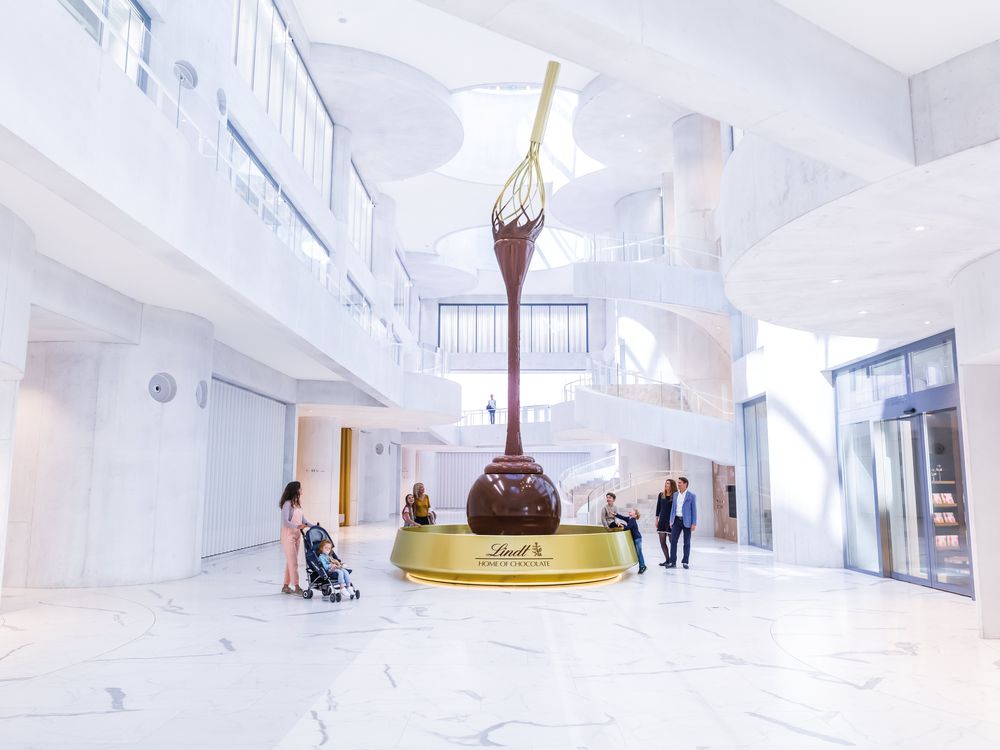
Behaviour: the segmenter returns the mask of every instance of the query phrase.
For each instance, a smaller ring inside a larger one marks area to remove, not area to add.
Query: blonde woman
[[[424,484],[419,482],[413,485],[413,518],[416,523],[422,525],[429,525],[432,523],[430,515],[431,511],[430,500],[429,495],[426,494]]]

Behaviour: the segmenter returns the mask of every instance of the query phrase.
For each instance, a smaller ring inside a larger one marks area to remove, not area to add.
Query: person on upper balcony
[[[490,394],[486,407],[486,409],[489,415],[490,423],[495,425],[495,415],[497,407],[495,399],[493,394]]]

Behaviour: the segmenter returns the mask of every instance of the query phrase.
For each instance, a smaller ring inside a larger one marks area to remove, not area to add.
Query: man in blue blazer
[[[690,547],[691,533],[696,530],[697,522],[697,514],[696,495],[688,491],[689,483],[687,477],[679,477],[678,482],[678,492],[674,494],[670,511],[671,521],[671,546],[670,559],[666,568],[676,568],[679,537],[683,532],[684,544],[682,563],[686,570],[689,566]]]

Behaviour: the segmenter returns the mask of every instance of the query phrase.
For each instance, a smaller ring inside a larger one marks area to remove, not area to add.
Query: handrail
[[[608,455],[592,461],[570,467],[561,473],[557,480],[557,486],[564,505],[571,515],[575,518],[574,498],[577,488],[604,475],[609,474],[605,482],[612,477],[617,476],[618,470],[618,453],[614,451]]]
[[[667,408],[729,419],[733,417],[733,404],[730,398],[700,391],[689,386],[683,382],[669,383],[651,378],[641,373],[591,360],[588,366],[589,371],[587,375],[565,384],[564,397],[566,401],[574,400],[577,388],[586,388],[602,394],[644,402]]]
[[[717,240],[713,241],[690,237],[656,235],[642,237],[623,233],[619,236],[595,235],[591,238],[591,246],[588,258],[591,262],[641,262],[664,259],[671,265],[695,268],[706,270],[719,270],[720,264],[721,243]]]
[[[463,411],[460,426],[486,425],[491,424],[503,425],[507,424],[509,410],[505,408],[494,409],[494,421],[491,421],[488,409]],[[521,405],[521,423],[542,423],[551,421],[551,405]]]
[[[680,470],[667,469],[669,470],[652,470],[638,474],[629,473],[623,477],[617,475],[601,485],[592,489],[588,494],[586,502],[581,508],[581,513],[586,509],[586,517],[589,523],[598,523],[597,512],[601,506],[600,500],[604,498],[609,491],[619,494],[638,487],[655,479],[665,480],[670,477],[676,481],[684,472]]]
[[[315,279],[344,307],[348,314],[376,343],[384,345],[389,359],[399,365],[405,361],[389,338],[388,330],[377,325],[370,308],[352,299],[347,292],[346,273],[339,273],[331,259],[308,254],[296,244],[296,236],[304,233],[292,231],[291,212],[283,212],[280,207],[286,193],[279,183],[276,190],[260,189],[247,180],[238,183],[238,170],[223,148],[228,132],[227,118],[192,89],[184,89],[179,83],[167,84],[146,59],[169,59],[169,56],[156,56],[152,51],[154,36],[146,29],[137,47],[133,40],[117,31],[102,5],[90,0],[75,0],[89,9],[101,26],[95,42],[128,75],[189,144],[193,146],[197,154],[214,164],[215,172],[223,176],[232,188],[291,252],[294,257],[309,268]],[[124,56],[120,61],[112,51],[112,40],[123,46]],[[84,19],[67,7],[67,11],[88,31]],[[202,114],[201,123],[196,122],[193,103]],[[289,221],[287,225],[281,213],[288,213]],[[435,368],[443,370],[443,364],[436,364]],[[181,104],[182,97],[188,101],[187,105]]]

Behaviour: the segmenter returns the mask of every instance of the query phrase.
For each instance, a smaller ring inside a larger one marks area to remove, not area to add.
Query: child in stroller
[[[333,549],[332,539],[326,530],[318,525],[302,530],[309,581],[309,585],[303,592],[303,598],[312,598],[314,589],[318,589],[332,602],[340,602],[345,592],[351,599],[360,598],[360,592],[350,580],[350,569],[344,567],[342,562]]]

